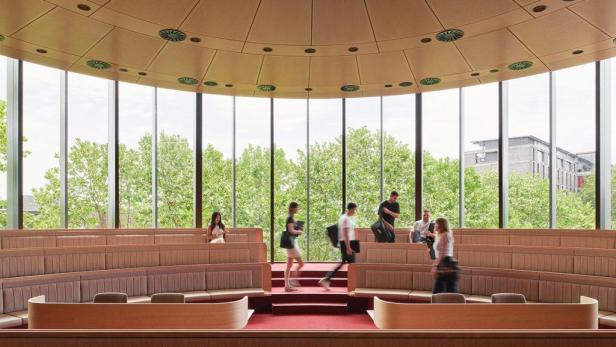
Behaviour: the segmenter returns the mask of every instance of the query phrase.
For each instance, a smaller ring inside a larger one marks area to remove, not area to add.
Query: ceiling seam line
[[[434,10],[429,3],[428,0],[424,0],[424,1],[426,4],[426,5],[432,14],[437,20],[441,26],[444,31],[445,27],[443,24],[443,23]]]
[[[364,5],[364,8],[366,12],[370,26],[371,31],[374,39],[375,45],[377,49],[377,53],[381,54],[378,41],[376,37],[376,35],[372,21],[367,5],[366,0],[363,1]]]
[[[362,85],[362,79],[357,55],[355,55],[355,65],[357,73],[359,80],[359,85]]]
[[[262,68],[264,64],[265,57],[263,54],[261,57],[261,61],[258,72],[257,77],[255,83],[255,85],[257,85],[259,84],[259,80],[261,76]],[[272,82],[267,82],[270,83]]]
[[[205,79],[205,78],[209,72],[211,67],[212,66],[215,59],[219,51],[220,50],[215,50],[215,51],[211,59],[209,64],[206,67],[205,74],[204,72],[203,79]]]
[[[145,70],[148,70],[164,49],[169,43],[169,41],[165,41],[162,46],[158,49],[158,51],[154,53],[154,54],[150,59],[146,65]]]
[[[176,28],[180,31],[180,27],[185,24],[185,23],[192,14],[196,8],[200,3],[200,0],[197,0],[193,6],[190,10],[182,20]]]
[[[253,16],[251,23],[243,41],[241,51],[241,53],[243,53],[247,42],[251,32],[259,10],[262,2],[262,0],[259,0],[259,2],[257,5],[257,7]]]
[[[410,60],[407,56],[405,51],[403,49],[402,53],[404,57],[408,67],[411,74],[411,79],[412,77],[414,84],[415,82],[415,86],[419,89],[419,88],[417,85],[417,79],[415,76],[415,74],[411,65]]]

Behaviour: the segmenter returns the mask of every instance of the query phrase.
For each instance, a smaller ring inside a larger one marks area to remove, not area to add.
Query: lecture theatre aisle
[[[304,268],[299,279],[301,286],[296,292],[284,292],[284,272],[285,264],[273,264],[272,269],[272,281],[271,312],[264,312],[253,315],[245,329],[256,329],[260,330],[277,329],[309,329],[313,330],[330,329],[360,330],[367,329],[376,329],[371,319],[365,312],[361,313],[350,312],[349,297],[347,293],[347,266],[343,267],[332,281],[331,289],[326,291],[318,285],[318,281],[335,265],[331,263],[307,263]]]

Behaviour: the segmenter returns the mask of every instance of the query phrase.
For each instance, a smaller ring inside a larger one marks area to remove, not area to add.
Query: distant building
[[[534,177],[549,178],[549,144],[535,136],[509,137],[509,172],[530,175]],[[576,192],[583,186],[585,177],[590,175],[595,165],[595,152],[574,154],[561,148],[557,148],[557,185],[559,189]],[[464,158],[465,167],[473,167],[480,173],[489,170],[498,171],[498,138],[490,140],[472,142],[480,147],[480,150],[466,151]]]
[[[33,196],[31,195],[24,195],[23,198],[23,209],[24,213],[29,213],[33,215],[37,215],[40,213],[39,210],[38,206]],[[0,211],[5,212],[8,210],[5,208],[0,208]]]

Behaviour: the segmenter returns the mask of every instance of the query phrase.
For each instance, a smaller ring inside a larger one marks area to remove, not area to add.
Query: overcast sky
[[[31,152],[24,162],[24,194],[31,194],[32,188],[42,187],[45,183],[44,174],[48,169],[59,164],[54,157],[59,147],[60,71],[28,63],[24,63],[24,135],[28,140],[23,149]],[[557,146],[572,152],[594,151],[594,63],[557,71]],[[107,143],[107,80],[69,73],[69,146],[78,138],[103,143]],[[549,136],[548,73],[509,81],[509,136],[533,135],[547,141]],[[459,90],[453,89],[424,94],[424,147],[435,157],[458,157],[458,116]],[[498,138],[498,88],[496,83],[465,88],[465,146],[467,150],[475,148],[470,142]],[[120,143],[134,147],[143,135],[152,132],[153,88],[126,83],[120,83]],[[269,147],[269,100],[261,98],[236,97],[237,149],[238,156],[249,144]],[[293,159],[306,145],[306,100],[288,99],[276,99],[275,104],[275,142]],[[180,134],[193,144],[193,131],[194,93],[158,89],[158,128],[168,134]],[[232,154],[232,97],[205,94],[204,105],[204,146],[211,143],[229,159]],[[383,98],[384,130],[412,147],[414,143],[414,98],[411,94]],[[310,101],[310,143],[331,141],[340,134],[341,120],[341,102],[338,98]],[[379,97],[347,100],[347,127],[366,126],[374,130],[379,128]],[[0,57],[0,99],[6,100],[6,58]],[[0,174],[0,198],[6,197],[6,174]],[[614,159],[616,163],[616,141],[612,141]],[[612,78],[616,82],[616,67]]]

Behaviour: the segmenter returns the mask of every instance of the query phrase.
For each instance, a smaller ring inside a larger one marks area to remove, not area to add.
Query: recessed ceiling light
[[[499,71],[499,69],[498,69],[494,68],[496,69],[492,69],[488,72],[492,73],[495,73]]]
[[[79,10],[86,11],[90,11],[91,9],[91,7],[90,6],[86,4],[81,3],[77,5],[77,7]]]
[[[143,76],[147,76],[147,73],[145,72],[138,72],[138,75]]]
[[[423,79],[419,82],[423,85],[430,86],[428,85],[433,85],[437,84],[441,82],[441,79],[436,77],[428,77]]]
[[[198,80],[194,78],[190,77],[180,77],[179,79],[178,77],[178,82],[182,84],[189,85],[194,85],[198,84]]]
[[[269,47],[263,47],[262,51],[263,50],[265,52],[272,52],[273,50],[273,48]]]
[[[452,42],[457,40],[463,37],[465,32],[459,29],[446,29],[436,34],[437,41],[438,40],[444,42]]]
[[[202,41],[201,38],[197,37],[191,37],[190,40],[191,42],[198,43]]]
[[[384,87],[387,88],[391,88],[392,86],[392,84],[385,84]]]
[[[122,72],[128,72],[128,69],[124,68],[120,68],[119,71]]]
[[[511,70],[517,71],[518,70],[523,70],[532,67],[533,63],[534,62],[528,61],[521,61],[513,63],[507,66]]]
[[[357,85],[344,85],[339,89],[344,92],[354,92],[359,90],[361,88]]]
[[[276,87],[273,85],[259,85],[258,84],[257,89],[264,92],[272,92],[276,90]]]
[[[305,53],[312,54],[316,52],[316,49],[312,48],[306,48],[304,51]]]
[[[233,87],[233,84],[225,84],[225,87],[229,88]]]
[[[218,84],[217,82],[213,81],[209,80],[211,81],[206,81],[203,83],[204,85],[214,87],[212,86],[217,86]]]
[[[309,92],[313,90],[312,88],[308,87],[307,88],[306,86],[305,91]]]
[[[428,43],[432,41],[432,39],[428,37],[424,37],[426,38],[423,38],[419,41],[422,43]]]
[[[413,83],[409,81],[403,81],[405,82],[400,82],[399,85],[401,87],[409,87],[413,85]]]
[[[170,29],[163,29],[159,31],[159,36],[165,40],[171,41],[173,42],[184,41],[186,38],[186,34],[180,30],[174,29],[168,28]]]
[[[583,50],[574,50],[572,53],[572,54],[577,55],[578,55],[584,52]]]
[[[360,49],[357,47],[349,47],[348,50],[350,52],[356,52]]]
[[[102,70],[107,69],[111,67],[111,64],[108,63],[103,61],[97,60],[89,60],[85,63],[90,67],[98,70]]]
[[[46,54],[47,52],[47,50],[39,48],[40,49],[36,49],[36,52],[43,54]]]
[[[480,73],[478,72],[474,72],[473,74],[472,72],[470,76],[475,77],[480,75]]]
[[[547,8],[547,6],[545,5],[540,5],[533,7],[532,11],[537,13],[545,11]]]

